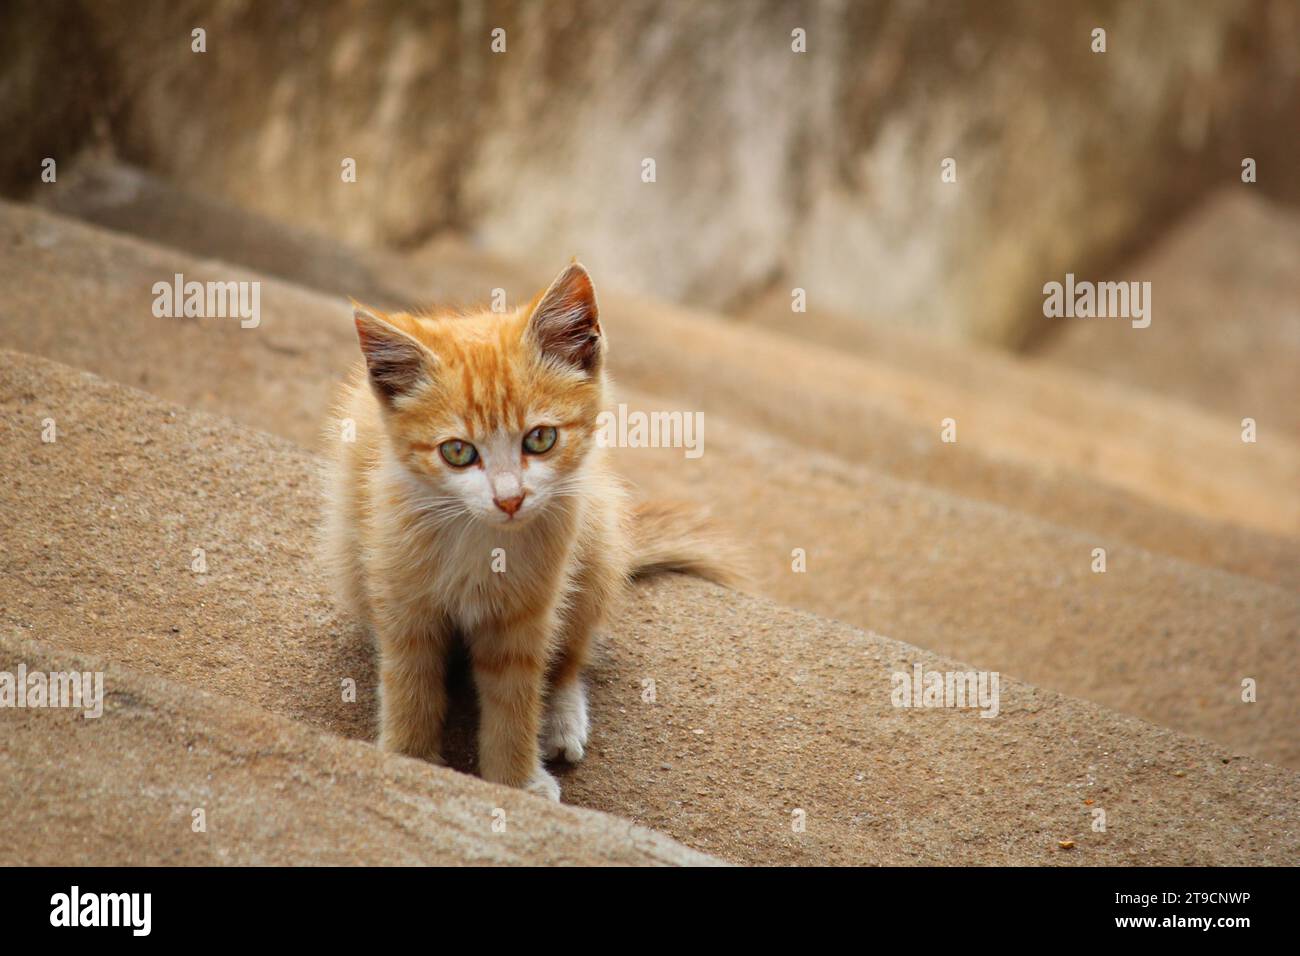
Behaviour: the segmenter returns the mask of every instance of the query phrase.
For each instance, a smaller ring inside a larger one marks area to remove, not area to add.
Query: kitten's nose
[[[525,496],[523,492],[518,495],[507,498],[502,498],[494,497],[493,500],[495,505],[509,516],[513,517],[522,505]]]

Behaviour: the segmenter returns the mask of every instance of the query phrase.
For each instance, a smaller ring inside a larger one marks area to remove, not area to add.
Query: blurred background
[[[0,116],[7,133],[0,155],[0,184],[12,196],[32,189],[31,157],[93,148],[260,213],[353,243],[409,250],[447,232],[514,258],[552,263],[575,253],[620,288],[748,317],[789,301],[792,286],[808,290],[810,308],[852,321],[906,325],[1006,347],[1024,346],[1046,331],[1037,301],[1045,278],[1122,272],[1139,252],[1223,188],[1240,194],[1240,163],[1249,155],[1259,166],[1252,197],[1290,205],[1300,197],[1294,148],[1300,123],[1300,6],[1290,0],[902,2],[692,2],[685,0],[518,2],[334,2],[222,0],[9,0],[0,17]],[[342,189],[339,158],[355,158],[358,181]],[[191,51],[191,29],[206,29],[207,53]],[[956,184],[939,179],[943,159],[956,159]],[[641,182],[644,158],[656,160],[655,184]],[[793,30],[804,30],[807,53],[792,54]],[[1106,52],[1092,52],[1096,28],[1106,30]],[[504,30],[505,53],[490,48],[494,29]]]

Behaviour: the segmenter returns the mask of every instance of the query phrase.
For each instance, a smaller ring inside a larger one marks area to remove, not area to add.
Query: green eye
[[[444,442],[439,446],[440,452],[445,461],[454,467],[460,468],[469,466],[477,460],[478,456],[477,449],[471,444],[457,439]]]
[[[555,444],[557,437],[557,429],[550,426],[539,426],[528,432],[523,441],[523,446],[525,451],[532,454],[542,454],[550,450]]]

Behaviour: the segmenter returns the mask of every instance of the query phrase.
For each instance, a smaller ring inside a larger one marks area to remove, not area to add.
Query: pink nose
[[[524,499],[524,493],[516,496],[508,498],[494,498],[493,500],[495,505],[509,516],[513,516],[521,507]]]

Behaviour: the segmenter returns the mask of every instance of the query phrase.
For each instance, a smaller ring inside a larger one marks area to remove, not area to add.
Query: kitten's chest
[[[570,574],[568,548],[534,534],[466,535],[436,544],[438,573],[434,577],[432,599],[441,605],[459,626],[470,630],[495,620],[514,619],[527,612],[542,613],[555,602]]]

